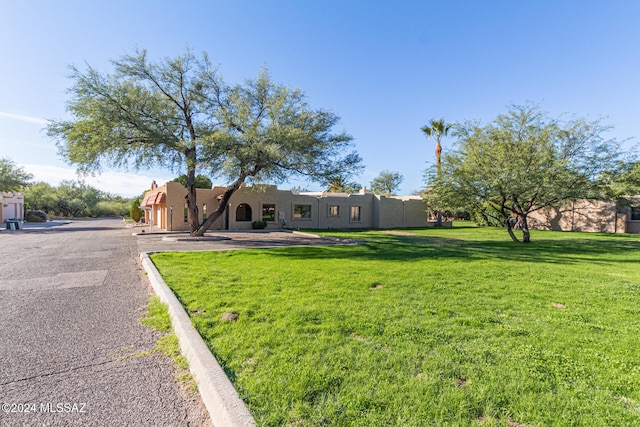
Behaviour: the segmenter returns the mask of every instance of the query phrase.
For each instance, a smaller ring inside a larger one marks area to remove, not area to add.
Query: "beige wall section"
[[[15,193],[9,192],[7,193],[0,193],[0,222],[4,222],[9,219],[24,219],[24,195],[21,193]]]
[[[226,212],[209,228],[213,230],[252,230],[252,222],[262,220],[265,206],[275,207],[275,216],[267,222],[267,229],[292,228],[321,229],[371,228],[400,228],[433,226],[434,222],[428,222],[424,203],[419,196],[408,196],[388,197],[371,194],[315,193],[300,193],[293,191],[279,190],[274,186],[241,187],[232,197]],[[568,231],[624,233],[640,233],[640,221],[630,221],[630,208],[619,210],[614,202],[579,200],[560,209],[548,209],[535,212],[529,215],[530,228]],[[145,211],[145,221],[149,222],[149,213],[153,212],[154,226],[164,230],[189,231],[189,225],[186,220],[185,208],[187,189],[177,182],[169,182],[148,192],[144,200],[160,201]],[[198,212],[202,219],[217,209],[220,197],[224,192],[226,187],[215,187],[211,189],[197,189]]]
[[[153,199],[155,194],[165,193],[164,203],[155,204],[151,206],[151,210],[145,210],[145,221],[148,225],[150,218],[150,211],[153,211],[153,226],[158,227],[164,230],[181,231],[189,231],[190,229],[185,213],[187,189],[179,183],[175,182],[168,182],[163,185],[147,193],[144,197]],[[217,207],[217,201],[211,190],[205,189],[196,189],[196,196],[199,215],[203,216],[205,204],[207,207],[207,213],[209,213]]]
[[[229,230],[235,230],[252,229],[251,222],[262,220],[263,208],[267,205],[275,206],[275,217],[273,221],[267,221],[267,229],[292,228],[311,228],[320,229],[343,228],[370,228],[374,226],[372,214],[374,195],[370,194],[359,195],[333,194],[329,196],[324,193],[306,193],[302,194],[295,191],[279,190],[274,186],[261,186],[257,187],[244,187],[238,190],[231,198],[228,209],[229,213]],[[251,221],[241,221],[238,217],[238,209],[242,205],[248,205],[251,209]],[[352,218],[352,208],[360,208],[360,219]],[[225,189],[221,187],[216,187],[213,192],[220,193]]]
[[[534,212],[529,215],[529,224],[531,228],[565,231],[597,232],[620,233],[627,232],[626,228],[626,216],[623,212],[619,212],[614,201],[597,201],[579,200],[575,202],[564,206],[560,209],[547,209]]]
[[[252,229],[252,222],[262,220],[264,211],[275,206],[275,216],[267,221],[267,229],[292,228],[325,229],[418,227],[427,225],[425,208],[421,199],[417,196],[397,197],[387,197],[370,194],[315,193],[301,193],[293,191],[279,190],[274,186],[242,187],[235,192],[230,201],[227,210],[209,229],[227,230],[227,214],[229,230],[245,230]],[[148,192],[144,200],[163,201],[153,205],[145,213],[145,221],[149,221],[149,212],[153,212],[154,225],[166,230],[181,231],[189,231],[189,225],[185,220],[185,198],[187,190],[177,182],[169,182]],[[210,215],[219,205],[218,197],[224,193],[226,187],[215,187],[211,189],[197,189],[197,198],[199,215],[205,215]]]
[[[416,196],[394,197],[377,196],[379,199],[379,220],[377,228],[395,228],[418,227],[423,227],[428,226],[426,207],[420,197]]]

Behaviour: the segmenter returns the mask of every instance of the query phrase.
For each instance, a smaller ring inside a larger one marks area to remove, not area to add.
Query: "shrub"
[[[28,210],[25,214],[25,220],[29,222],[46,222],[48,219],[47,215],[44,211],[40,210]]]
[[[112,200],[102,200],[97,203],[96,206],[90,209],[92,218],[93,217],[128,216],[130,213],[129,204],[129,200],[118,200],[114,199]]]
[[[255,229],[265,229],[267,225],[267,222],[263,220],[259,221],[253,221],[252,224],[252,228]]]
[[[138,222],[139,222],[143,214],[143,212],[140,208],[141,200],[142,199],[138,198],[133,201],[130,211],[130,216],[133,221]]]

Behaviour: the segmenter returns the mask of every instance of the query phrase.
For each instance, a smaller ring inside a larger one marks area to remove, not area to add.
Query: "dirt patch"
[[[363,337],[357,334],[351,334],[350,336],[357,341],[362,342],[366,342],[366,339]]]
[[[457,379],[457,383],[458,387],[462,388],[466,386],[468,382],[468,379],[464,377],[460,377]]]
[[[557,303],[552,303],[552,306],[559,309],[566,309],[566,305],[565,304]]]
[[[222,315],[220,319],[222,321],[234,322],[238,320],[239,316],[237,313],[229,312],[227,312]]]
[[[375,283],[370,286],[370,290],[378,290],[382,288],[383,287],[382,284],[378,283]]]
[[[197,315],[205,313],[205,310],[201,308],[199,308],[195,310],[189,310],[189,314],[192,315]]]

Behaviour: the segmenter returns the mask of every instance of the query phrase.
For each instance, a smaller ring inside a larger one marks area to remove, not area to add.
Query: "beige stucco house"
[[[22,193],[4,192],[0,192],[0,201],[1,205],[0,214],[0,224],[5,223],[9,219],[18,219],[20,220],[24,219],[24,196]]]
[[[598,201],[580,200],[566,204],[561,209],[547,209],[534,212],[529,215],[529,227],[535,229],[543,229],[563,231],[599,232],[616,233],[640,233],[640,197],[635,204],[639,207],[619,207],[615,201]]]
[[[422,227],[432,225],[427,222],[427,215],[422,199],[418,196],[395,196],[387,197],[364,192],[357,194],[313,192],[301,192],[277,189],[276,186],[241,187],[234,193],[224,215],[211,226],[212,230],[247,230],[252,228],[252,222],[263,220],[267,222],[267,229],[294,228],[321,229]],[[159,187],[154,183],[142,202],[145,212],[145,221],[162,230],[173,231],[189,231],[185,198],[187,191],[179,182],[169,182]],[[226,189],[225,187],[215,187],[211,189],[197,189],[197,201],[199,214],[204,218],[218,207],[220,198]]]

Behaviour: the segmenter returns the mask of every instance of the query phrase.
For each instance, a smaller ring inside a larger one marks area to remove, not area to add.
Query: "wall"
[[[376,228],[393,228],[416,227],[423,227],[428,226],[426,208],[421,198],[417,196],[393,197],[389,198],[384,196],[376,196],[379,200],[379,218]]]
[[[144,196],[146,197],[161,193],[165,193],[164,203],[154,204],[151,210],[153,213],[153,226],[158,227],[164,230],[181,231],[190,231],[189,223],[185,221],[185,209],[187,190],[180,183],[174,182],[168,182],[163,185],[151,191]],[[196,196],[199,215],[203,215],[205,204],[209,214],[219,205],[211,189],[196,189]],[[148,225],[150,218],[150,210],[145,210],[145,221]]]
[[[611,201],[597,201],[580,200],[566,205],[559,209],[547,209],[534,212],[529,215],[529,227],[535,229],[540,229],[564,231],[599,232],[618,233],[622,233],[626,232],[626,216],[619,213],[615,202]]]
[[[419,227],[428,225],[424,204],[418,196],[394,197],[377,196],[373,194],[315,193],[302,193],[284,190],[278,190],[276,186],[263,186],[243,187],[235,192],[230,201],[225,214],[213,223],[210,230],[252,230],[252,222],[262,220],[265,205],[275,205],[275,215],[267,223],[267,229],[294,228],[323,229]],[[168,182],[162,186],[155,188],[145,196],[146,203],[154,203],[153,208],[145,211],[145,218],[148,224],[150,211],[153,212],[154,225],[166,230],[179,231],[189,231],[189,225],[185,220],[185,197],[188,191],[177,182]],[[206,204],[206,215],[210,215],[219,205],[219,198],[224,192],[226,187],[215,187],[211,189],[197,189],[197,201],[199,214],[204,217]],[[246,206],[250,207],[251,215],[243,219],[237,217],[239,205],[246,205],[241,210],[247,212]],[[303,206],[308,207],[302,216],[295,206]],[[355,217],[355,209],[359,209],[359,218]]]
[[[347,228],[370,228],[374,226],[373,203],[375,196],[371,194],[353,195],[334,193],[308,193],[302,194],[293,191],[279,190],[274,186],[261,186],[257,187],[244,187],[238,190],[232,197],[228,206],[229,218],[229,230],[244,230],[252,228],[251,222],[262,220],[263,205],[275,205],[275,220],[267,222],[267,229],[279,229],[284,225],[288,228],[314,228],[318,229]],[[240,221],[236,219],[237,209],[242,203],[251,207],[251,221]],[[296,216],[296,205],[310,207],[310,215],[304,217]],[[351,218],[351,207],[360,207],[360,221]],[[225,229],[223,221],[215,221],[213,229]],[[330,210],[332,206],[337,206],[338,215],[332,215]],[[213,192],[221,194],[225,189],[221,187],[213,188]]]
[[[7,193],[0,193],[0,223],[4,222],[8,219],[24,219],[24,197],[22,193],[15,193],[9,192]]]

